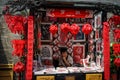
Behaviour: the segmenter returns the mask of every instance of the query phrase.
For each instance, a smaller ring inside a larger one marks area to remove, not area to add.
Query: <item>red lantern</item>
[[[92,30],[92,26],[89,24],[85,24],[84,26],[83,24],[82,31],[82,32],[86,34],[86,35],[90,34]]]
[[[58,28],[56,25],[51,25],[49,30],[51,34],[52,32],[53,36],[56,32],[57,34]]]
[[[63,23],[63,25],[62,23],[60,27],[62,32],[64,33],[68,33],[70,30],[70,25],[67,23]]]
[[[70,31],[73,35],[77,35],[80,29],[80,27],[76,24],[72,24],[71,27]]]
[[[114,64],[118,67],[120,67],[120,58],[116,58],[114,61]]]
[[[22,62],[18,62],[14,65],[13,70],[18,73],[19,73],[25,70],[25,67],[23,63]]]

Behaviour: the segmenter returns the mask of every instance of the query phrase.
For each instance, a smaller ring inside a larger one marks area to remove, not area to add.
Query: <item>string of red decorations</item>
[[[109,24],[106,22],[104,22],[103,25],[103,44],[104,50],[103,48],[104,60],[104,80],[110,80],[110,46],[109,42],[110,44],[109,35]]]

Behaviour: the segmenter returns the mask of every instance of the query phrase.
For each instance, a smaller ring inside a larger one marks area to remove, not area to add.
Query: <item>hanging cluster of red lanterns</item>
[[[27,22],[27,18],[19,15],[20,16],[14,16],[7,14],[3,16],[5,17],[4,18],[8,26],[12,33],[17,33],[24,34],[25,32],[25,25]]]
[[[4,15],[4,18],[8,26],[8,27],[12,33],[17,34],[15,33],[21,34],[25,34],[25,25],[27,22],[28,21],[26,17],[19,15],[14,15],[16,16],[13,15],[8,14]],[[20,58],[24,55],[25,51],[24,51],[26,44],[26,40],[14,40],[10,41],[12,42],[13,49],[14,49],[12,53],[13,56],[18,56],[16,57]],[[19,61],[20,62],[15,63],[14,67],[13,68],[14,71],[18,73],[19,73],[25,70],[25,67],[23,63]]]
[[[80,30],[80,27],[76,24],[75,23],[70,26],[70,24],[66,23],[62,23],[64,24],[61,24],[60,28],[63,33],[67,33],[70,32],[74,35],[77,35]],[[82,32],[87,35],[91,33],[92,29],[92,26],[89,24],[84,24],[82,28]],[[49,30],[53,35],[58,31],[58,27],[55,25],[51,25]]]

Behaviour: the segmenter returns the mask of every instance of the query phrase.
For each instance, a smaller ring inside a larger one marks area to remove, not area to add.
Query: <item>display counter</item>
[[[36,75],[34,76],[34,80],[104,80],[103,77],[103,73],[101,72],[94,72],[90,73],[76,73],[62,74],[52,74],[40,75]]]
[[[51,68],[43,70],[35,72],[34,73],[34,80],[104,80],[103,77],[103,71],[98,71],[96,70],[92,71],[94,70],[90,71],[91,70],[87,71],[86,69],[86,72],[81,71],[79,67],[79,72],[74,69],[76,68],[70,68],[72,69],[76,71],[77,72],[71,72],[67,67],[65,71],[65,67],[63,70],[63,68],[59,68],[59,70],[57,69],[53,69],[52,67],[53,71],[51,70],[49,69]],[[50,71],[48,74],[48,69]],[[76,70],[78,68],[77,66]],[[56,72],[53,72],[54,71]],[[58,72],[59,71],[61,72]]]

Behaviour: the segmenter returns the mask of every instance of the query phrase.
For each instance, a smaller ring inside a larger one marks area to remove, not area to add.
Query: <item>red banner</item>
[[[109,24],[106,22],[104,22],[103,31],[103,44],[104,50],[103,48],[104,60],[104,80],[110,80],[110,46],[109,33]]]
[[[33,25],[34,25],[33,21],[33,17],[31,16],[29,16],[28,19],[28,49],[27,58],[26,71],[26,79],[24,80],[32,80],[32,73],[33,59],[33,48],[34,34],[34,30]]]
[[[47,12],[47,16],[54,17],[60,17],[73,18],[93,18],[93,11],[91,10],[82,10],[68,9],[48,9]]]

